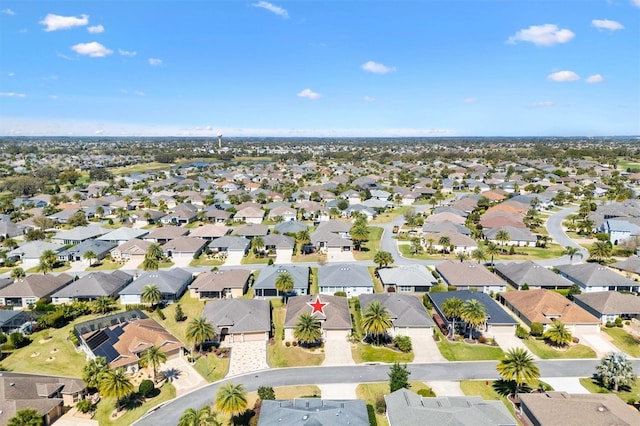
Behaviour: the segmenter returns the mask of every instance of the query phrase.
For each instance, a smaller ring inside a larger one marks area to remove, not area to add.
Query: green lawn
[[[61,265],[56,267],[50,272],[57,273],[64,272],[70,269],[71,269],[71,267],[69,263],[65,262],[60,264]],[[25,271],[27,274],[36,273],[40,273],[39,265],[38,267],[37,265],[31,268],[30,268]]]
[[[515,410],[512,404],[507,399],[507,398],[498,394],[493,387],[493,381],[465,380],[460,382],[461,389],[465,395],[474,396],[479,396],[486,400],[499,400],[503,402],[511,414],[515,417]],[[522,424],[519,420],[517,424],[521,425]]]
[[[267,345],[267,362],[269,366],[273,368],[284,367],[309,366],[316,366],[321,364],[324,360],[324,349],[317,348],[314,352],[297,347],[287,347],[283,344],[284,336],[284,330],[283,326],[286,313],[286,308],[280,299],[271,300],[272,308],[272,319],[274,326],[274,344]]]
[[[159,261],[158,267],[161,269],[166,269],[171,268],[175,266],[175,263],[171,261],[161,261],[160,263]]]
[[[217,358],[213,353],[206,356],[200,356],[193,365],[196,371],[206,380],[210,382],[214,382],[220,380],[225,377],[228,372],[230,359],[228,358]]]
[[[356,363],[377,362],[392,363],[397,362],[404,363],[408,363],[413,361],[414,356],[413,352],[405,353],[384,347],[361,343],[358,343],[354,348],[352,345],[352,357]]]
[[[530,338],[531,339],[523,340],[524,344],[528,347],[531,352],[543,359],[567,359],[590,358],[596,358],[597,356],[594,350],[584,345],[580,344],[571,345],[568,349],[562,350],[557,350],[543,341]]]
[[[202,266],[208,266],[212,267],[219,266],[223,265],[225,261],[211,258],[208,258],[208,256],[203,254],[204,255],[200,255],[197,259],[193,259],[190,263],[189,266],[193,267]]]
[[[551,244],[546,247],[548,248],[524,247],[515,247],[516,252],[521,252],[527,254],[499,255],[494,257],[494,261],[525,260],[541,260],[557,258],[563,256],[562,251],[563,253],[564,248],[557,244]],[[509,248],[505,249],[509,251]]]
[[[292,256],[292,261],[293,263],[300,262],[315,262],[319,263],[326,262],[327,256],[326,258],[326,254],[315,253],[309,254],[299,254],[299,253]]]
[[[376,276],[375,272],[377,267],[375,266],[371,266],[369,267],[368,267],[370,275],[374,284],[374,293],[383,293],[384,291],[383,285],[379,277]]]
[[[155,162],[151,162],[149,163],[139,163],[122,167],[108,168],[109,171],[115,176],[125,176],[136,173],[141,173],[153,171],[164,170],[168,170],[176,164],[171,164]]]
[[[382,224],[391,222],[399,216],[403,215],[407,212],[413,208],[410,206],[403,206],[395,208],[389,212],[384,212],[380,214],[373,219],[368,223],[372,224]]]
[[[310,294],[319,294],[318,275],[318,268],[311,268],[311,275],[310,290]]]
[[[440,334],[440,340],[437,344],[442,355],[449,361],[462,361],[485,360],[499,360],[503,358],[504,354],[501,348],[497,347],[480,344],[454,343],[449,341]]]
[[[354,250],[353,253],[354,259],[358,261],[367,260],[373,260],[376,252],[380,249],[382,233],[384,228],[372,226],[368,226],[369,234],[369,239],[364,243],[359,251]]]
[[[639,339],[628,333],[622,328],[609,328],[603,327],[602,330],[604,332],[612,338],[612,343],[621,350],[626,353],[630,356],[638,358],[640,357],[640,339]]]
[[[117,262],[113,262],[109,260],[102,260],[101,262],[97,262],[95,263],[91,266],[86,268],[86,271],[96,271],[115,270],[120,268],[125,264],[123,263]]]
[[[176,391],[173,385],[169,383],[165,383],[161,389],[159,395],[153,398],[147,400],[137,407],[130,409],[124,415],[112,420],[111,415],[115,409],[115,399],[111,398],[103,398],[98,405],[94,420],[97,420],[100,426],[116,425],[129,425],[144,415],[150,409],[163,402],[168,401],[176,397]]]
[[[356,397],[365,401],[369,414],[370,425],[385,426],[389,424],[385,414],[377,413],[375,409],[376,405],[376,401],[383,401],[385,395],[390,393],[389,383],[385,382],[378,382],[374,383],[367,383],[359,384],[356,388]],[[417,392],[423,389],[430,389],[424,382],[410,381],[410,391]]]
[[[640,381],[636,381],[636,384],[632,387],[622,387],[620,391],[616,392],[611,391],[603,387],[601,387],[598,380],[593,378],[580,378],[580,384],[587,389],[590,393],[615,393],[620,399],[626,403],[631,399],[638,401],[640,398]]]
[[[269,256],[261,257],[257,257],[251,250],[247,255],[243,257],[241,262],[243,265],[260,264],[267,264],[269,260]]]
[[[162,325],[170,332],[181,340],[185,344],[187,348],[190,348],[190,344],[186,337],[186,330],[190,321],[195,318],[201,316],[204,308],[204,301],[191,297],[188,290],[181,298],[179,302],[183,311],[187,318],[183,321],[179,322],[175,321],[175,312],[176,304],[169,304],[163,311],[166,318],[162,320],[155,311],[149,315]]]

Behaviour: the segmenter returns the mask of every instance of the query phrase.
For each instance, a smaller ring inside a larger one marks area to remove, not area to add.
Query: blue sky
[[[501,136],[640,135],[640,0],[522,0],[324,1],[188,1],[151,0],[123,1],[0,1],[0,135],[90,135],[265,136]]]

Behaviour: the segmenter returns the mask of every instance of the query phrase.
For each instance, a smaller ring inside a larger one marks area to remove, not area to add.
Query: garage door
[[[349,333],[349,331],[345,330],[326,330],[326,339],[329,340],[347,340]]]
[[[599,324],[594,324],[596,325],[576,325],[575,324],[573,333],[576,334],[593,334],[598,333],[600,332],[600,328]]]

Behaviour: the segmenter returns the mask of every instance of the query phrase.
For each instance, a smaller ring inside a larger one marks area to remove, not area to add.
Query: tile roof
[[[190,289],[196,289],[200,292],[221,291],[227,288],[241,288],[243,289],[247,281],[252,274],[251,270],[239,269],[224,269],[226,270],[209,271],[200,273],[190,285]]]
[[[448,260],[436,266],[436,270],[449,285],[456,286],[481,286],[496,285],[503,286],[508,284],[495,274],[492,273],[483,266],[473,262],[463,262]]]

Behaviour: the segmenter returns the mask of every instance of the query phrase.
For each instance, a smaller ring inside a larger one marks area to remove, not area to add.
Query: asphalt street
[[[336,367],[303,367],[265,370],[228,378],[206,386],[168,402],[161,406],[151,410],[134,424],[141,426],[173,425],[177,424],[182,413],[188,408],[198,408],[212,403],[219,387],[226,382],[242,383],[248,392],[255,391],[260,386],[271,386],[275,387],[311,384],[382,382],[388,380],[389,365],[384,364]],[[497,361],[477,361],[473,362],[456,362],[409,364],[410,380],[424,381],[461,380],[491,380],[499,378],[496,369]],[[590,377],[595,371],[595,367],[599,363],[599,359],[585,359],[581,360],[541,360],[536,363],[540,369],[541,377]],[[640,365],[640,360],[634,360],[636,370]]]

